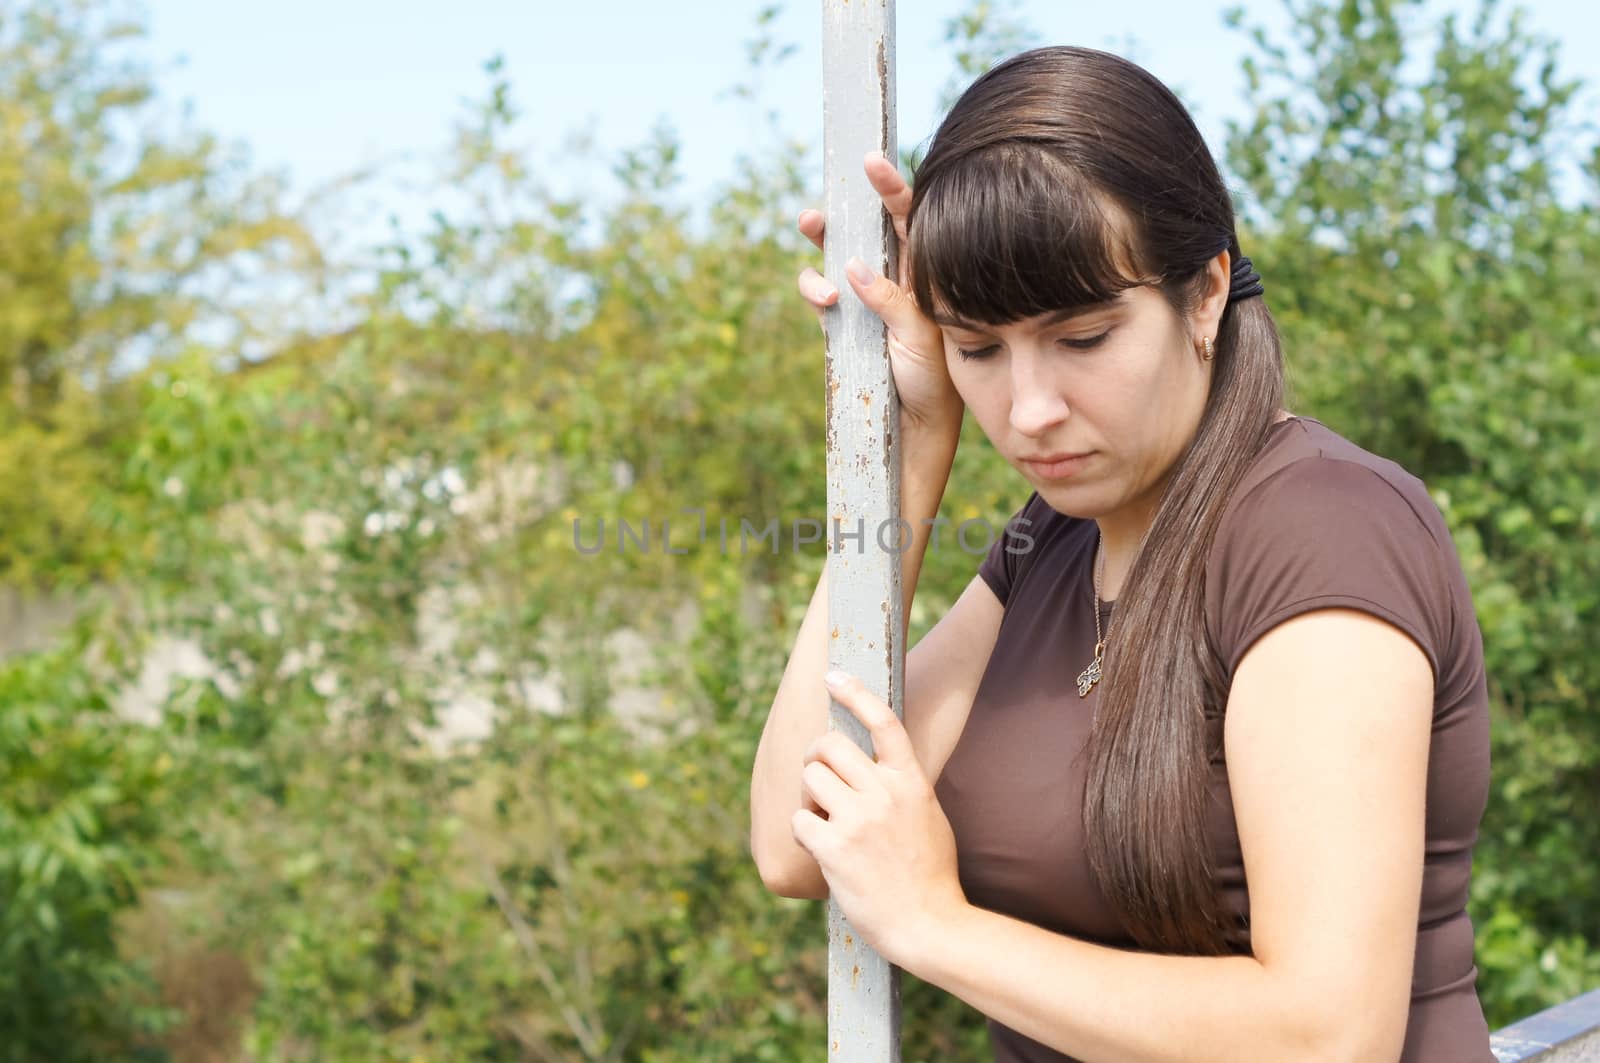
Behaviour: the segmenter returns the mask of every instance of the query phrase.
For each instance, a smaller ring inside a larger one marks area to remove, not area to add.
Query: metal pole
[[[910,544],[909,532],[901,539],[897,401],[888,356],[886,326],[854,296],[844,277],[844,263],[852,254],[889,277],[896,278],[895,231],[879,198],[863,173],[863,157],[873,149],[896,161],[893,0],[824,0],[823,67],[825,208],[824,275],[834,279],[841,297],[824,315],[826,342],[829,664],[859,678],[903,716],[902,590],[898,546]],[[836,901],[827,901],[829,944],[828,1031],[830,1063],[900,1063],[900,972],[854,934]],[[844,732],[870,753],[870,737],[847,709],[832,701],[829,728]]]

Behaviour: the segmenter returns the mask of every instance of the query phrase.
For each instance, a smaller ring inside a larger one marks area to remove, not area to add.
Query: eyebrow
[[[1049,327],[1067,320],[1116,307],[1120,301],[1117,296],[1103,301],[1071,308],[1065,308],[1052,312],[1041,322],[1039,327]],[[967,321],[955,316],[936,313],[929,316],[936,325],[967,329],[973,331],[985,331],[991,327]]]

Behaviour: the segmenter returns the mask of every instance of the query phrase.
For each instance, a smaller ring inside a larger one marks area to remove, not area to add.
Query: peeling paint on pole
[[[896,162],[893,0],[823,0],[825,242],[824,274],[835,282],[841,298],[823,314],[827,348],[825,360],[829,608],[829,666],[855,675],[903,716],[902,592],[899,553],[879,540],[886,533],[899,543],[900,496],[898,446],[893,431],[899,408],[890,370],[885,325],[855,297],[845,278],[844,264],[851,255],[895,279],[897,252],[892,222],[863,171],[863,158],[874,149]],[[829,944],[828,1033],[829,1063],[900,1063],[901,973],[856,935],[832,899],[827,902]],[[830,704],[830,728],[845,733],[870,754],[871,739],[849,711],[835,702]]]

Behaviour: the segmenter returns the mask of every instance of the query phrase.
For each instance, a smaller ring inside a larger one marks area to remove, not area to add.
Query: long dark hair
[[[1178,315],[1188,317],[1205,291],[1207,264],[1225,247],[1235,263],[1240,255],[1230,194],[1191,116],[1172,92],[1140,66],[1105,51],[1062,45],[1012,56],[977,79],[942,122],[916,175],[909,224],[909,278],[917,304],[988,324],[1003,324],[1060,308],[1098,302],[1137,284],[1155,287]],[[1279,335],[1263,299],[1251,297],[1226,306],[1216,338],[1212,384],[1196,435],[1179,458],[1117,601],[1096,716],[1086,750],[1084,825],[1091,870],[1135,941],[1144,949],[1211,956],[1242,951],[1244,935],[1226,916],[1215,886],[1207,829],[1212,726],[1222,715],[1226,695],[1221,663],[1207,640],[1204,618],[1205,564],[1223,508],[1283,402],[1284,382]]]

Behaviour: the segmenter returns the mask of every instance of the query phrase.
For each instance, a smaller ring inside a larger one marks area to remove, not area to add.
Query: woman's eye
[[[1062,339],[1058,341],[1062,346],[1078,350],[1086,350],[1094,348],[1100,345],[1112,330],[1108,329],[1096,336],[1084,339]],[[956,350],[963,360],[983,360],[993,355],[998,349],[997,344],[978,348],[968,349],[957,346]]]
[[[1091,349],[1099,345],[1109,334],[1112,330],[1108,329],[1096,336],[1080,340],[1074,340],[1064,339],[1060,341],[1063,345],[1073,349],[1084,350]]]

